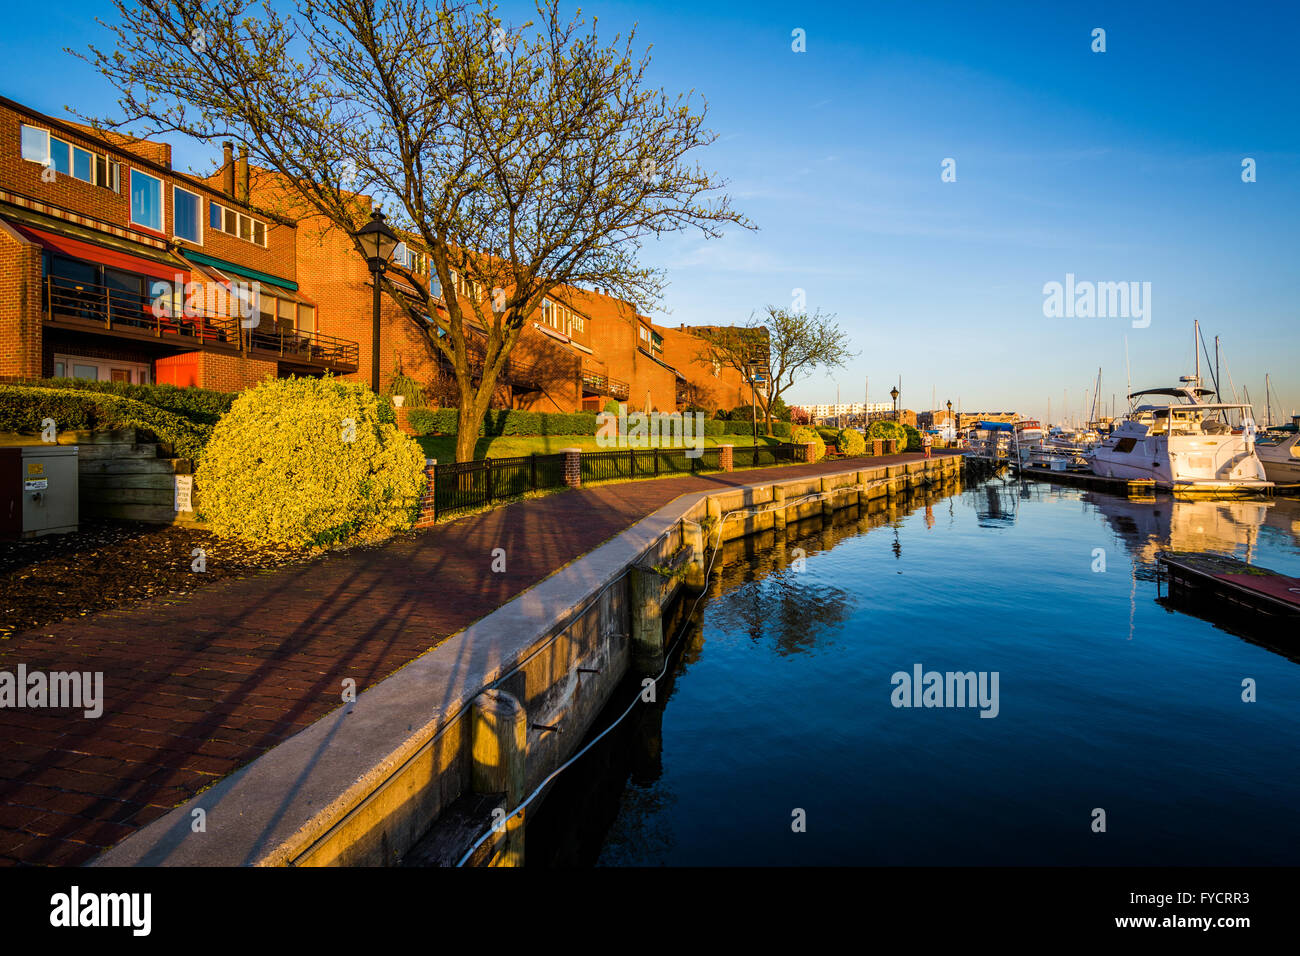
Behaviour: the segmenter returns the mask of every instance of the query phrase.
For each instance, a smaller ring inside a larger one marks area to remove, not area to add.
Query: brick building
[[[297,226],[248,206],[246,167],[228,152],[220,186],[171,169],[170,145],[99,133],[0,99],[0,375],[27,377],[72,376],[138,383],[161,382],[236,390],[273,375],[355,372],[360,359],[357,342],[319,333],[317,302],[299,289],[296,273]]]
[[[227,143],[221,167],[211,177],[199,178],[171,169],[171,145],[92,129],[47,116],[0,97],[0,378],[65,376],[238,390],[269,376],[335,374],[368,382],[377,359],[382,387],[399,371],[449,398],[450,369],[434,343],[449,293],[486,304],[490,292],[455,277],[455,290],[442,290],[419,249],[399,246],[388,278],[400,285],[418,284],[429,293],[428,314],[404,309],[386,295],[381,300],[381,349],[372,357],[372,277],[347,234],[314,215],[289,215],[278,175],[253,167]],[[700,362],[700,340],[687,329],[657,327],[628,304],[598,290],[560,289],[528,323],[501,376],[492,405],[544,411],[599,409],[612,398],[639,409],[673,410],[685,404],[730,408],[750,400],[739,373]]]

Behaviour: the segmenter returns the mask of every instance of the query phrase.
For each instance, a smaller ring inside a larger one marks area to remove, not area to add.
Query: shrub
[[[839,430],[835,428],[826,426],[816,426],[816,430],[826,443],[835,443],[839,434]]]
[[[617,416],[620,410],[620,403],[614,399],[610,399],[605,402],[603,409],[604,412]]]
[[[398,371],[389,383],[385,393],[387,397],[401,396],[404,400],[404,407],[409,409],[422,408],[426,405],[425,389],[419,382],[410,376]]]
[[[773,432],[774,436],[782,439],[789,440],[793,429],[791,422],[787,421],[775,421],[773,424]]]
[[[726,422],[710,419],[706,419],[703,424],[705,437],[720,437],[726,434]]]
[[[813,461],[817,461],[823,459],[826,453],[826,445],[822,437],[815,428],[807,426],[801,426],[794,429],[790,440],[796,444],[813,443],[814,447]]]
[[[418,445],[381,416],[385,403],[366,386],[327,377],[267,380],[241,394],[215,428],[196,479],[201,489],[203,514],[217,533],[252,540],[301,545],[323,545],[385,530],[409,528],[415,521],[425,484],[423,455]]]
[[[859,432],[849,428],[839,430],[836,440],[836,444],[842,454],[849,456],[858,456],[865,453],[865,437]]]
[[[237,394],[207,389],[169,385],[144,385],[73,378],[52,378],[14,381],[14,385],[84,392],[106,393],[134,400],[205,425],[214,425],[229,409]]]
[[[905,450],[910,451],[918,451],[922,449],[922,445],[921,436],[919,430],[912,426],[905,424],[902,426],[906,435],[906,441]]]
[[[878,439],[884,441],[895,440],[899,441],[899,450],[905,449],[908,437],[905,429],[901,424],[890,420],[879,420],[872,423],[867,432],[867,438],[873,440]]]
[[[171,445],[171,452],[179,457],[198,459],[204,454],[204,446],[212,431],[210,427],[154,406],[105,391],[0,385],[0,431],[41,432],[43,419],[53,419],[57,430],[114,430],[135,428],[149,438]]]

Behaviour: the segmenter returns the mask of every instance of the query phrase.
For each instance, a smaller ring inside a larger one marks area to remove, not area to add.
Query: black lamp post
[[[371,220],[353,235],[359,243],[373,277],[372,389],[378,394],[380,388],[380,325],[381,319],[380,278],[399,243],[398,238],[386,224],[384,215],[376,210],[371,213]]]
[[[955,446],[957,434],[955,421],[952,414],[952,403],[950,399],[946,403],[947,411],[949,416],[948,421],[953,432],[951,443]]]
[[[896,423],[899,419],[899,414],[897,401],[900,393],[896,387],[892,387],[889,394],[890,394],[894,405],[894,419]]]

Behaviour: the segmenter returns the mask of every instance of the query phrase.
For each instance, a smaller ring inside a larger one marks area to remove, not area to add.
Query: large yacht
[[[1177,387],[1146,389],[1128,395],[1129,400],[1137,403],[1107,438],[1092,449],[1087,458],[1096,475],[1125,479],[1154,479],[1157,488],[1183,494],[1233,495],[1263,492],[1273,487],[1255,450],[1252,428],[1236,434],[1229,420],[1234,417],[1243,422],[1251,420],[1251,405],[1210,403],[1203,400],[1215,393],[1187,379]]]
[[[1267,430],[1257,438],[1255,446],[1256,453],[1263,465],[1267,478],[1276,484],[1293,484],[1300,483],[1300,415],[1293,417],[1292,422],[1286,425]]]

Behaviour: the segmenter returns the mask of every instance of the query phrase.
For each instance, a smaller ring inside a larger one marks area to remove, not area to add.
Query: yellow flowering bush
[[[848,456],[859,456],[865,454],[865,440],[861,432],[848,428],[843,428],[838,433],[836,444],[841,454]]]
[[[808,426],[800,426],[793,431],[790,441],[796,444],[812,443],[814,445],[813,460],[818,461],[825,457],[826,451],[825,441],[815,428]]]
[[[217,533],[252,540],[301,545],[327,545],[360,535],[412,527],[425,486],[424,457],[418,444],[394,427],[391,412],[367,386],[331,378],[270,379],[242,393],[215,427],[196,478],[203,515]]]

